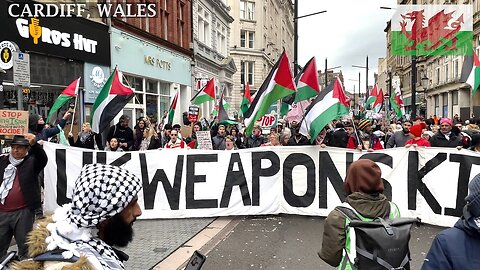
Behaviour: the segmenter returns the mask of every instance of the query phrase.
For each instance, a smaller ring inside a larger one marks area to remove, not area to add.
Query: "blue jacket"
[[[480,229],[475,223],[474,218],[467,210],[465,206],[463,215],[452,228],[447,229],[438,234],[434,240],[422,266],[422,270],[467,270],[480,269],[480,257],[477,255],[480,254]]]

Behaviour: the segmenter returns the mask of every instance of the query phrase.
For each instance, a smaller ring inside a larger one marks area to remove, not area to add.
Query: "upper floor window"
[[[254,20],[255,3],[251,1],[247,1],[241,0],[240,3],[240,17],[241,19],[250,20]]]
[[[254,40],[255,32],[246,30],[241,30],[240,45],[240,47],[245,48],[254,48]]]
[[[210,14],[206,10],[199,6],[198,11],[198,37],[199,41],[209,46],[211,45],[211,39]]]

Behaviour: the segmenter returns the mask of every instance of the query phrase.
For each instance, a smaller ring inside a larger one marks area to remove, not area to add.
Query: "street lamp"
[[[327,12],[326,10],[321,11],[308,14],[300,16],[298,16],[298,0],[295,0],[294,5],[294,16],[293,20],[294,24],[294,76],[296,76],[298,72],[297,70],[298,62],[298,19],[299,19],[319,14]]]
[[[366,98],[367,100],[369,96],[368,87],[368,69],[369,71],[368,64],[368,56],[367,54],[366,61],[366,66],[351,65],[353,66],[351,67],[360,68],[364,68],[366,71]],[[359,86],[359,90],[360,92],[360,88]]]
[[[328,84],[328,77],[327,75],[329,70],[338,69],[336,68],[341,68],[341,66],[336,66],[331,68],[327,68],[328,64],[327,63],[327,58],[325,58],[325,88],[327,88]]]
[[[358,81],[359,87],[359,104],[360,102],[360,90],[361,78],[361,74],[359,71],[359,75],[358,80],[350,79],[348,80],[351,81]],[[354,87],[354,115],[355,113],[355,105],[357,104],[355,94],[355,84]]]

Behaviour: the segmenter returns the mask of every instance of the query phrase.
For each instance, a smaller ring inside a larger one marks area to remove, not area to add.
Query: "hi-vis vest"
[[[348,230],[346,233],[345,247],[343,250],[342,259],[339,266],[336,268],[339,270],[350,270],[354,269],[350,263],[350,261],[354,262],[357,256],[356,247],[356,236],[354,228],[348,226]],[[400,211],[395,203],[390,202],[390,210],[389,219],[394,219],[400,217]],[[353,211],[357,216],[360,220],[370,222],[374,220],[374,219],[364,217],[357,212],[351,205],[345,202],[339,206],[347,208]],[[345,268],[342,268],[344,260],[346,259],[346,252],[348,252],[349,261],[346,262]],[[348,217],[345,216],[345,229],[351,221]]]

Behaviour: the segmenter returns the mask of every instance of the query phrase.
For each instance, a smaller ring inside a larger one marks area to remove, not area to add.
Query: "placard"
[[[196,132],[197,142],[198,146],[197,149],[207,150],[211,150],[213,149],[211,136],[210,131],[198,131]]]
[[[28,124],[29,114],[27,111],[9,110],[0,110],[0,135],[22,135],[28,133]]]

